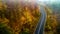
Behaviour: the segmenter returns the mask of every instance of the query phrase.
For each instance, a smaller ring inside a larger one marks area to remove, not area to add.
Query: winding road
[[[39,23],[38,23],[35,31],[34,34],[43,34],[45,24],[46,18],[46,14],[45,10],[43,6],[40,6],[41,17],[40,18]]]

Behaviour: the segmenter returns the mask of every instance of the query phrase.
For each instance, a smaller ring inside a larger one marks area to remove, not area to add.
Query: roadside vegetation
[[[56,15],[53,15],[53,12],[50,8],[46,7],[45,8],[45,9],[47,13],[47,18],[45,26],[45,34],[58,34],[56,28],[57,30],[58,23],[57,22]]]
[[[33,34],[34,31],[38,22],[40,18],[40,14],[41,16],[40,11],[37,5],[33,4],[29,4],[31,3],[27,4],[28,3],[25,4],[26,3],[20,4],[21,3],[15,4],[11,3],[13,4],[5,4],[7,3],[3,4],[1,1],[0,3],[0,34]],[[3,33],[3,31],[4,31],[4,32]]]

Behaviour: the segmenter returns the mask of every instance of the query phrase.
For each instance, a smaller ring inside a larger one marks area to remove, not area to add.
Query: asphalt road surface
[[[41,17],[38,24],[34,33],[37,34],[43,34],[44,30],[45,23],[46,19],[46,14],[45,10],[43,6],[40,6]]]

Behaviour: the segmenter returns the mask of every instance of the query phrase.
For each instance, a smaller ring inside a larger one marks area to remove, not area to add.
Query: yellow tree
[[[45,8],[47,14],[47,18],[45,28],[45,32],[46,30],[47,34],[54,34],[54,32],[56,32],[57,21],[56,20],[56,15],[54,15],[52,14],[52,10],[46,7]],[[48,33],[49,31],[50,33]],[[52,32],[50,32],[50,31],[51,31]]]

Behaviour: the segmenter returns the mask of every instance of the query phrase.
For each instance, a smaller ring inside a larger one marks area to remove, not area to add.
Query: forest
[[[0,33],[3,34],[34,34],[34,32],[38,23],[39,19],[40,19],[41,15],[39,8],[40,7],[36,4],[32,3],[22,3],[22,2],[14,4],[15,3],[9,4],[0,2]],[[60,28],[56,26],[58,26],[56,18],[56,17],[57,16],[52,14],[52,10],[50,10],[50,8],[45,7],[45,10],[47,14],[47,15],[46,19],[47,17],[46,22],[44,30],[44,33],[47,34],[58,34],[58,30],[59,32],[58,28]]]

